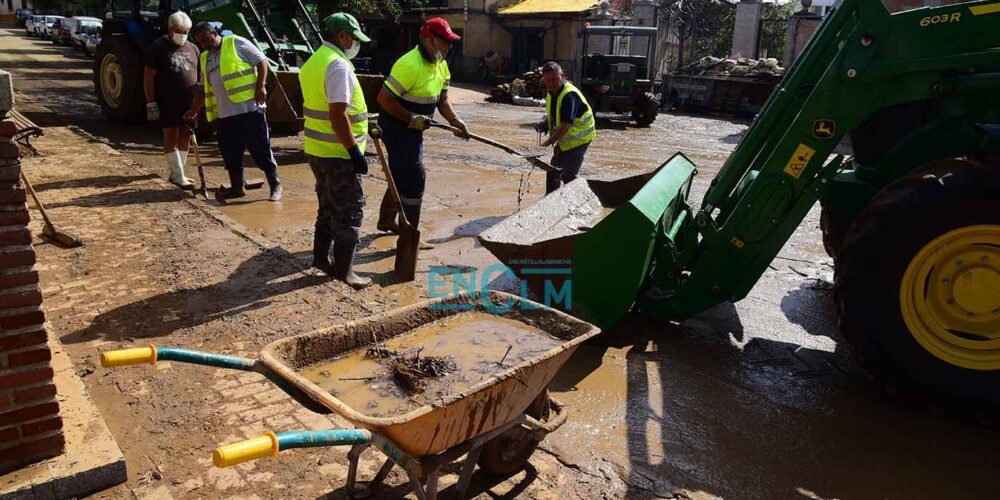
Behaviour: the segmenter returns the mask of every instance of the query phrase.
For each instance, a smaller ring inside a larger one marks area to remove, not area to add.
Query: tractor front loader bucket
[[[663,245],[671,245],[669,238],[679,234],[679,227],[689,221],[687,197],[696,166],[679,152],[653,172],[612,181],[577,179],[525,209],[507,218],[480,235],[480,242],[519,277],[546,305],[560,308],[571,314],[601,327],[611,326],[631,308]]]
[[[271,72],[270,84],[267,88],[268,92],[267,99],[267,121],[274,132],[283,135],[296,135],[304,129],[303,105],[303,97],[301,88],[299,83],[297,71],[283,71],[279,70]]]

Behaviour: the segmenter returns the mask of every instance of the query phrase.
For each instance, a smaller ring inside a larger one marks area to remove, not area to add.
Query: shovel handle
[[[474,134],[469,133],[468,137],[479,142],[498,148],[510,154],[521,157],[529,161],[533,165],[543,170],[556,174],[561,174],[562,170],[547,163],[539,158],[532,156],[527,156],[512,147],[496,141]],[[458,128],[432,120],[430,123],[431,126],[457,133],[461,132]]]
[[[400,206],[399,215],[403,222],[409,227],[413,227],[407,219],[405,213],[401,208],[402,202],[384,153],[381,142],[381,130],[377,127],[372,127],[369,134],[374,144],[384,174],[391,192],[398,206]]]

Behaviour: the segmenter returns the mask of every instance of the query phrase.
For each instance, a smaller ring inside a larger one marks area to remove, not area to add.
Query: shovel
[[[477,141],[500,149],[510,154],[524,158],[533,165],[547,172],[555,174],[561,174],[562,170],[547,163],[538,157],[546,153],[532,154],[526,154],[512,147],[491,139],[469,133],[469,138]],[[435,121],[431,121],[429,125],[439,128],[450,131],[454,133],[461,133],[460,129]]]
[[[208,188],[201,159],[195,130],[190,123],[184,123],[190,134],[190,141],[194,148],[200,183],[200,186],[194,191],[198,194],[201,194],[208,201],[208,191],[218,191],[218,188]],[[257,179],[245,182],[244,189],[249,190],[254,190],[261,189],[266,181]]]
[[[43,205],[39,200],[35,191],[22,170],[21,177],[25,185],[35,202],[43,218],[44,224],[42,236],[59,246],[65,248],[71,248],[78,247],[83,245],[82,241],[76,237],[60,230],[53,224],[49,218]]]
[[[420,231],[407,220],[405,213],[402,209],[402,205],[397,188],[387,163],[380,139],[381,131],[374,126],[369,133],[375,146],[382,169],[393,197],[399,209],[399,216],[401,220],[398,229],[397,249],[394,266],[395,272],[405,281],[414,281],[420,241]]]
[[[205,200],[208,200],[208,194],[204,170],[200,155],[200,152],[195,130],[189,125],[185,123],[190,133],[190,140],[191,144],[194,149],[196,163],[200,182],[200,186],[195,191],[196,193],[201,195]]]

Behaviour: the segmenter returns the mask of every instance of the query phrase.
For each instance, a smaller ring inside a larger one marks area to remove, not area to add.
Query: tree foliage
[[[396,20],[403,14],[403,9],[419,7],[425,4],[427,0],[316,0],[306,3],[306,7],[310,14],[316,15],[319,20],[335,12],[347,12],[357,17],[368,14],[379,15]]]
[[[668,50],[664,57],[664,68],[672,69],[706,56],[727,56],[731,48],[735,18],[735,3],[725,0],[671,0],[660,8],[660,23],[668,27],[670,35],[665,43],[677,45],[673,50]]]

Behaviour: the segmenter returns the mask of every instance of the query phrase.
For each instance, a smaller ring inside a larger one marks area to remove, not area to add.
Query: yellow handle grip
[[[156,364],[156,351],[155,346],[151,345],[147,347],[108,351],[101,353],[101,365],[106,368],[110,368],[122,366],[141,364],[147,363],[152,364]]]
[[[212,456],[214,465],[219,468],[230,467],[244,462],[266,457],[273,457],[277,455],[279,451],[278,441],[276,436],[272,431],[268,431],[262,436],[235,443],[219,447],[214,450]]]

